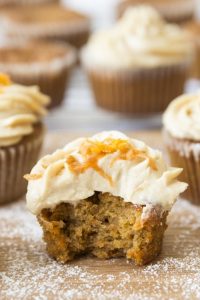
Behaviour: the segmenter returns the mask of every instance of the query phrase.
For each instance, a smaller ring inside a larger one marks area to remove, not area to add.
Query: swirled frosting
[[[23,137],[32,133],[34,129],[34,124],[38,122],[46,113],[45,107],[49,102],[49,97],[41,93],[37,86],[33,86],[29,87],[16,84],[3,84],[2,85],[0,81],[0,147],[3,147],[13,145],[19,142]]]
[[[179,97],[172,101],[165,112],[163,116],[163,123],[165,128],[173,137],[183,139],[188,139],[200,142],[200,92],[195,94],[186,94]]]
[[[127,10],[122,18],[112,29],[102,32],[97,32],[92,36],[82,52],[83,63],[91,65],[97,65],[103,67],[120,67],[130,68],[143,66],[146,67],[152,67],[173,64],[191,58],[193,51],[193,47],[189,39],[188,33],[176,25],[168,24],[163,20],[156,10],[151,7],[143,5],[134,7]]]
[[[103,132],[88,138],[80,138],[68,144],[62,149],[58,150],[51,155],[44,156],[35,166],[30,174],[25,176],[28,181],[27,203],[28,207],[34,214],[38,214],[43,208],[54,208],[58,203],[65,202],[76,205],[80,200],[85,199],[93,195],[95,191],[104,193],[108,192],[115,196],[120,196],[127,202],[140,205],[158,205],[167,210],[170,209],[178,195],[185,190],[187,185],[177,180],[178,175],[181,173],[182,169],[172,168],[167,167],[160,152],[152,149],[147,146],[142,142],[129,138],[125,135],[116,131]]]

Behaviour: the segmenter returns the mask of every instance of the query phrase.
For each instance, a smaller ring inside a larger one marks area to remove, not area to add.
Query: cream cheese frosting
[[[41,117],[45,115],[47,111],[46,111],[45,107],[50,101],[49,97],[41,93],[37,86],[25,86],[13,83],[6,85],[0,85],[0,147],[10,146],[20,142],[23,137],[32,133],[34,129],[34,124],[40,121]]]
[[[97,65],[103,67],[110,67],[119,68],[123,67],[127,68],[140,67],[151,67],[160,66],[177,63],[186,59],[190,59],[193,54],[193,47],[189,39],[188,33],[176,25],[166,23],[159,14],[159,13],[150,6],[143,5],[130,8],[127,10],[121,20],[109,30],[95,33],[90,39],[88,43],[82,51],[82,55],[83,63],[91,65]]]
[[[173,137],[183,139],[187,139],[196,141],[200,142],[200,92],[196,93],[183,95],[179,97],[172,101],[165,112],[163,116],[163,123],[165,128]]]
[[[80,200],[85,199],[93,195],[95,191],[104,193],[108,192],[115,196],[123,197],[124,201],[140,205],[160,205],[164,210],[169,210],[175,201],[178,195],[186,189],[187,184],[178,181],[177,178],[183,169],[167,167],[160,152],[152,149],[140,141],[128,138],[125,134],[115,131],[110,132],[103,132],[88,138],[80,138],[68,144],[62,149],[58,150],[52,154],[44,157],[35,165],[30,174],[24,177],[28,180],[27,205],[31,213],[38,214],[43,208],[53,208],[61,202],[70,203],[76,205]]]

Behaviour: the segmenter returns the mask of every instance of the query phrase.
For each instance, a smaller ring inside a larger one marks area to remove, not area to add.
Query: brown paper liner
[[[51,99],[50,105],[47,107],[51,109],[60,105],[61,105],[64,99],[65,93],[68,87],[69,79],[73,68],[76,62],[76,51],[71,46],[67,46],[68,52],[64,58],[59,58],[60,63],[58,68],[53,66],[53,61],[49,60],[49,64],[41,65],[38,63],[38,67],[31,67],[31,63],[25,66],[22,64],[20,68],[20,62],[15,65],[13,64],[11,68],[6,63],[2,64],[1,62],[1,72],[8,74],[11,78],[13,82],[18,82],[16,83],[29,86],[36,85],[40,87],[41,91],[45,94],[49,95]]]
[[[136,71],[126,70],[122,71],[94,70],[86,66],[88,76],[96,101],[97,105],[107,110],[129,114],[147,114],[163,112],[171,101],[183,92],[185,83],[188,77],[190,68],[190,63],[181,63],[174,65],[148,69],[134,70]]]
[[[189,185],[188,189],[184,192],[183,196],[191,202],[196,205],[200,205],[200,143],[196,142],[197,143],[187,140],[177,139],[171,136],[168,132],[164,131],[164,138],[167,150],[171,163],[175,167],[179,167],[184,169],[180,177],[181,180],[188,183]]]
[[[0,204],[7,203],[16,200],[23,195],[26,191],[27,183],[23,176],[31,171],[32,167],[34,166],[38,159],[39,153],[42,145],[44,132],[44,128],[42,124],[38,124],[35,128],[33,133],[22,140],[22,141],[15,145],[6,147],[0,147]]]
[[[181,9],[181,4],[179,5],[179,9],[175,12],[173,9],[173,13],[170,13],[170,11],[167,4],[164,4],[165,8],[160,8],[162,9],[156,8],[165,20],[170,23],[176,23],[181,25],[182,24],[186,22],[194,20],[194,11],[193,11],[190,9],[189,9],[183,13],[183,12]],[[122,1],[118,4],[117,9],[117,17],[120,18],[121,18],[124,13],[129,7],[138,5],[146,3],[144,4],[152,5],[146,0],[128,0],[126,1]]]

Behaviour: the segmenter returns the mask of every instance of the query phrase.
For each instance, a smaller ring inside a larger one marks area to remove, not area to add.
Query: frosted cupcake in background
[[[155,10],[148,6],[137,6],[139,7],[129,9],[120,21],[109,30],[95,33],[90,39],[87,45],[83,48],[82,55],[82,63],[87,73],[98,105],[108,110],[126,113],[132,113],[145,114],[162,112],[167,106],[171,100],[183,92],[185,82],[189,76],[189,72],[193,58],[193,45],[189,38],[187,33],[176,25],[167,24]]]
[[[26,183],[22,176],[26,173],[30,171],[33,166],[37,161],[42,144],[44,135],[44,127],[42,123],[42,119],[47,112],[45,108],[48,104],[50,100],[48,96],[42,94],[37,86],[27,87],[12,83],[7,76],[0,74],[0,204],[14,201],[24,194],[26,189]]]
[[[0,25],[2,33],[8,37],[14,39],[14,40],[19,39],[19,40],[26,39],[38,39],[54,41],[63,41],[69,43],[77,48],[79,48],[87,42],[90,32],[90,22],[89,18],[85,15],[73,10],[63,6],[56,4],[49,4],[45,5],[28,5],[21,7],[12,7],[1,10],[0,15]]]
[[[50,108],[56,107],[60,105],[64,99],[66,88],[67,90],[68,83],[73,67],[76,63],[77,57],[75,48],[65,43],[61,42],[54,43],[54,42],[35,41],[33,42],[10,43],[6,42],[0,46],[0,70],[10,76],[13,81],[25,85],[38,85],[43,93],[49,95],[51,99]]]
[[[193,203],[199,205],[200,205],[200,93],[195,94],[189,94],[183,95],[174,100],[169,106],[164,114],[163,118],[164,130],[164,137],[167,148],[171,162],[175,166],[183,168],[183,172],[180,178],[185,181],[189,184],[189,187],[185,193],[185,197]]]
[[[194,18],[195,8],[195,0],[122,0],[119,2],[118,9],[118,16],[121,16],[125,11],[128,7],[132,7],[141,4],[145,4],[152,5],[155,9],[156,8],[166,21],[174,23],[179,23],[179,24],[193,19]]]

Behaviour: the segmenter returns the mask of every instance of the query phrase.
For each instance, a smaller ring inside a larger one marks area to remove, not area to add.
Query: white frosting
[[[67,145],[62,149],[58,150],[51,155],[46,156],[39,161],[27,177],[28,181],[27,203],[28,207],[34,214],[38,214],[43,208],[52,208],[62,202],[76,204],[81,200],[92,196],[96,190],[103,193],[108,192],[115,196],[120,196],[127,202],[140,205],[159,205],[166,210],[170,209],[179,194],[185,190],[187,185],[177,180],[177,176],[181,173],[182,169],[172,168],[167,167],[160,152],[147,147],[144,143],[137,140],[131,139],[119,132],[113,131],[109,132],[103,132],[90,138],[80,138]],[[148,157],[132,160],[126,159],[120,159],[114,160],[119,154],[119,150],[112,153],[106,154],[98,160],[98,166],[108,175],[112,178],[112,183],[93,168],[89,168],[81,173],[76,173],[72,171],[67,161],[67,157],[71,156],[77,159],[80,163],[84,161],[84,157],[80,152],[81,146],[88,141],[92,143],[101,142],[105,144],[107,139],[122,140],[128,142],[134,149],[145,152]],[[153,169],[150,164],[150,159],[155,163],[156,169]]]
[[[182,95],[171,102],[163,116],[163,123],[165,128],[173,137],[183,139],[189,139],[200,142],[200,91],[199,93]]]
[[[34,124],[40,121],[40,119],[47,113],[45,107],[50,101],[49,97],[41,93],[37,86],[33,86],[29,87],[16,84],[12,84],[7,86],[0,86],[0,147],[8,146],[13,145],[19,142],[23,137],[32,133],[34,129]]]
[[[82,52],[83,63],[87,65],[97,65],[103,67],[120,67],[130,68],[143,66],[150,67],[160,66],[177,63],[186,59],[191,59],[193,48],[189,40],[188,33],[176,25],[168,24],[163,20],[156,10],[148,6],[138,6],[133,8],[129,8],[121,19],[112,29],[102,32],[97,32],[92,36]]]

